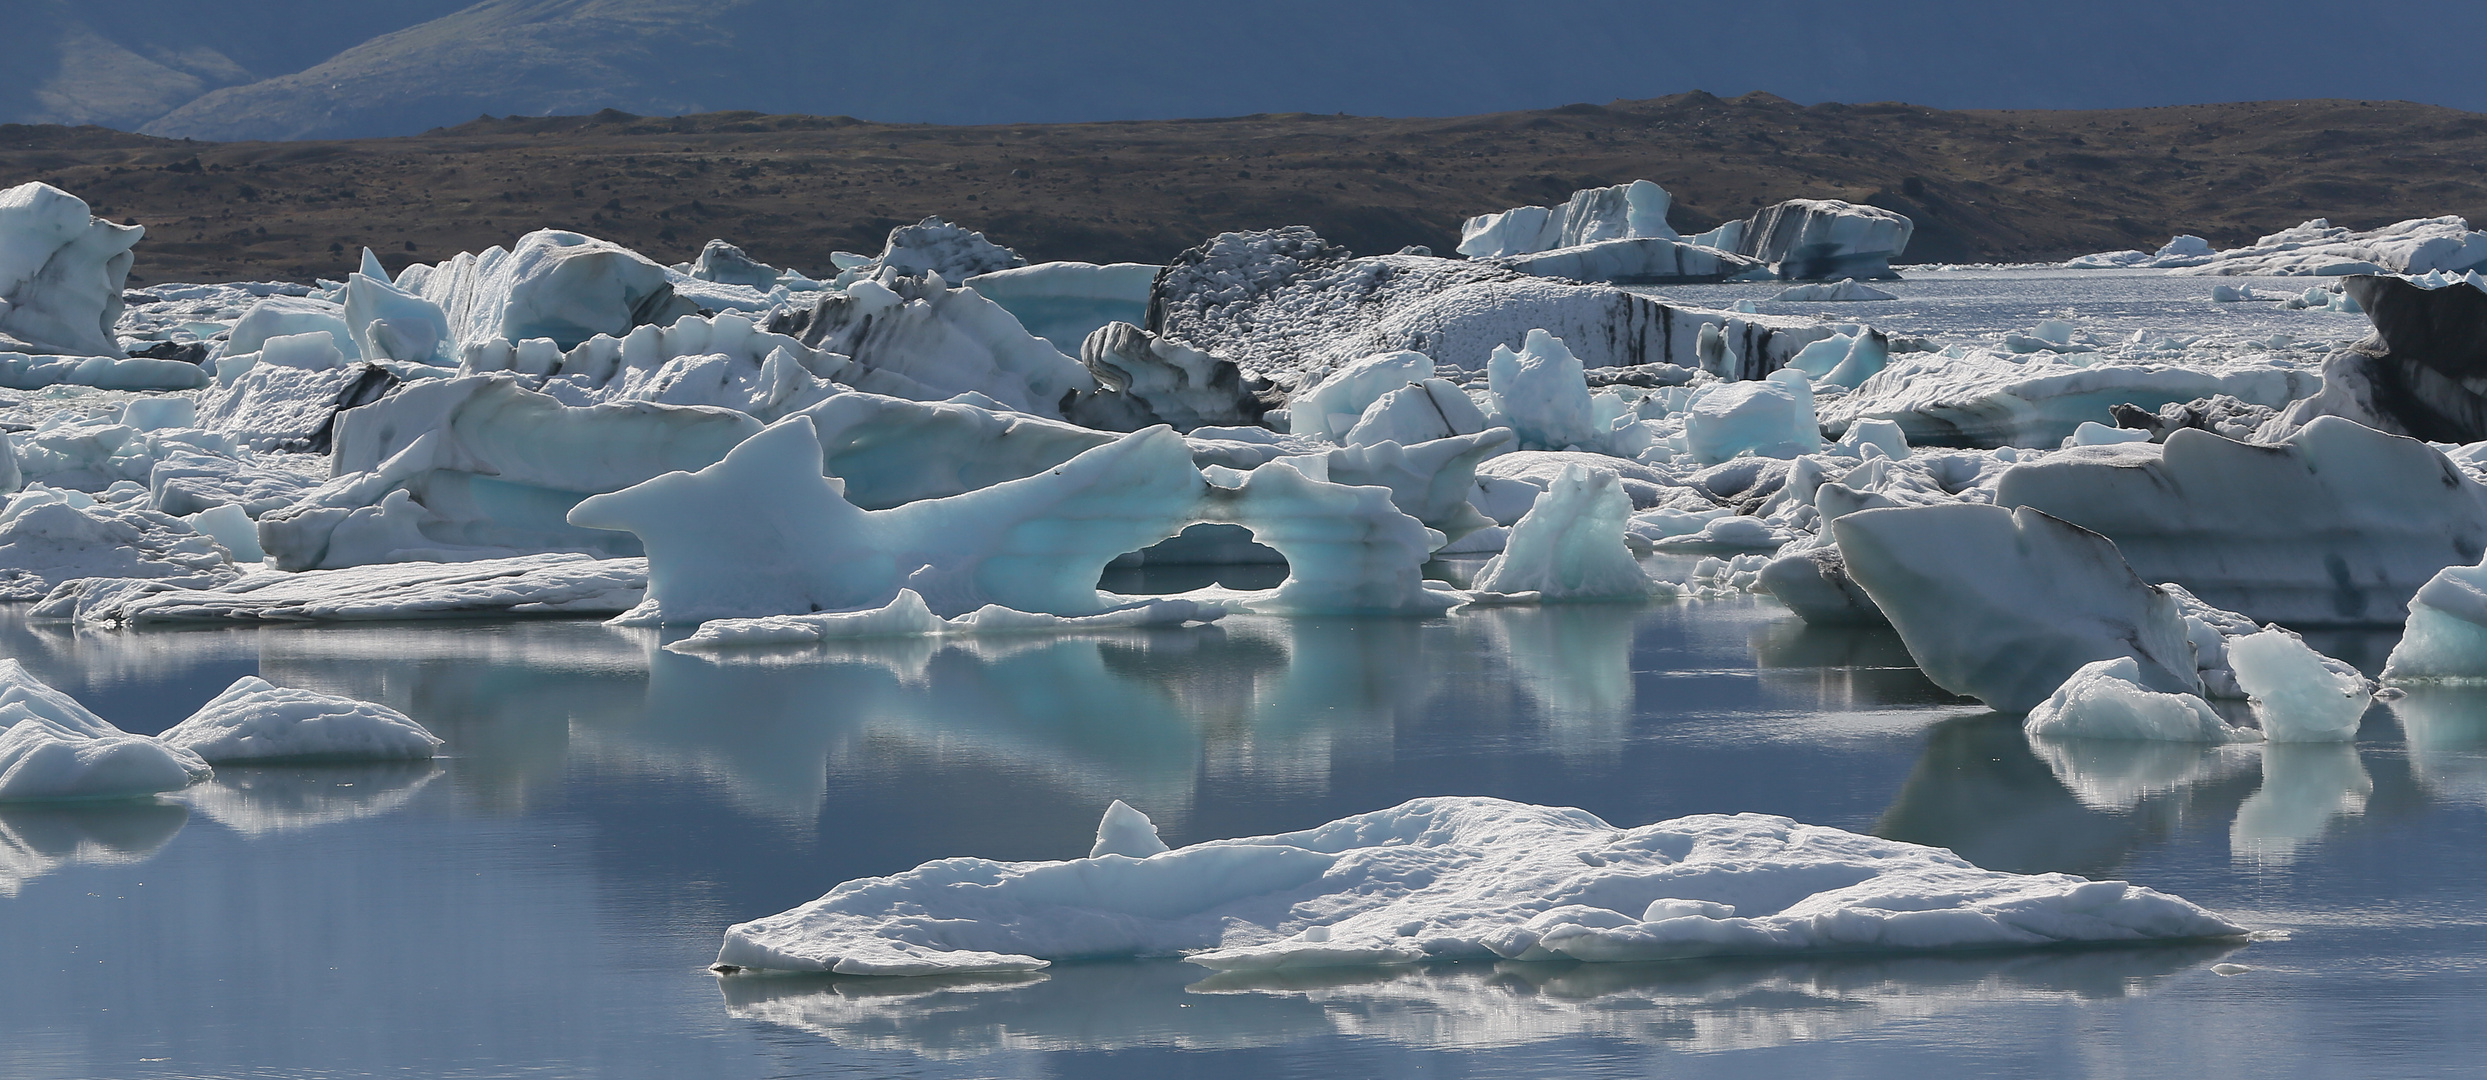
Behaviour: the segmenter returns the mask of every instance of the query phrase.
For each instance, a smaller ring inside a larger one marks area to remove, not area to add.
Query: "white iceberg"
[[[2201,265],[2212,261],[2216,254],[2208,241],[2198,236],[2179,234],[2153,253],[2136,250],[2105,252],[2078,257],[2063,264],[2068,269],[2134,269],[2143,268],[2168,269]]]
[[[2385,273],[2422,274],[2438,271],[2455,274],[2487,266],[2487,231],[2473,231],[2463,217],[2443,217],[2404,220],[2375,230],[2361,231],[2335,226],[2320,218],[2260,238],[2246,247],[2221,251],[2209,258],[2172,273],[2229,276],[2330,276]]]
[[[1802,371],[1782,370],[1763,379],[1715,384],[1699,390],[1686,406],[1683,431],[1687,449],[1702,464],[1716,464],[1744,454],[1775,458],[1791,458],[1820,452],[1823,441],[1816,420],[1812,387]]]
[[[1471,218],[1462,224],[1458,253],[1471,258],[1517,256],[1618,239],[1649,238],[1673,241],[1681,237],[1666,221],[1672,198],[1662,187],[1647,180],[1577,191],[1563,207],[1527,206]]]
[[[2196,366],[2130,361],[2076,365],[2043,353],[2020,359],[1983,349],[1900,355],[1855,382],[1855,391],[1826,404],[1822,419],[1829,431],[1840,432],[1861,419],[1897,421],[1913,446],[2056,448],[2084,422],[2112,423],[2115,406],[2129,404],[2146,411],[2222,395],[2274,409],[2316,393],[2322,381],[2311,371],[2260,362]]]
[[[934,402],[972,391],[1015,410],[1058,419],[1070,396],[1097,390],[1097,382],[1079,362],[1027,330],[1011,313],[971,289],[952,288],[938,271],[909,276],[890,271],[848,284],[843,291],[822,297],[810,308],[773,318],[768,328],[819,350],[851,358],[852,367],[839,372],[840,380],[859,390]]]
[[[2411,599],[2404,632],[2388,658],[2382,677],[2388,681],[2487,681],[2487,565],[2446,567],[2428,580]]]
[[[35,486],[11,496],[0,514],[0,600],[39,599],[63,582],[89,577],[148,578],[174,585],[206,587],[232,580],[241,573],[229,551],[182,519],[128,503],[102,503],[80,493]]]
[[[2317,653],[2292,632],[2272,629],[2226,641],[2224,653],[2238,683],[2250,697],[2266,738],[2273,742],[2353,742],[2374,688],[2363,676]]]
[[[121,731],[69,697],[32,676],[15,659],[0,659],[0,803],[49,800],[137,798],[179,789],[213,774],[207,763],[189,751]]]
[[[2140,668],[2130,656],[2092,662],[2079,669],[2044,702],[2029,712],[2023,729],[2033,737],[2141,740],[2211,743],[2259,741],[2261,734],[2228,724],[2200,696],[2154,692],[2140,685]]]
[[[1509,594],[1533,592],[1543,601],[1645,599],[1654,588],[1625,543],[1625,524],[1632,507],[1614,471],[1586,469],[1570,465],[1511,529],[1503,551],[1488,561],[1471,584],[1476,591]]]
[[[1061,862],[1005,863],[973,858],[944,859],[895,876],[854,880],[795,910],[729,928],[716,962],[720,969],[894,975],[1029,971],[1066,959],[1174,955],[1217,970],[1263,970],[1502,958],[1623,962],[1715,956],[1915,952],[2241,937],[2246,929],[2180,899],[2121,882],[1983,871],[1949,852],[1761,815],[1702,815],[1620,830],[1583,811],[1474,798],[1426,798],[1297,833],[1201,843],[1140,859],[1114,853]]]
[[[619,245],[573,232],[547,229],[525,234],[509,250],[494,246],[479,254],[464,252],[440,264],[408,266],[395,277],[394,288],[431,302],[445,312],[453,344],[460,350],[489,342],[550,338],[565,350],[600,334],[619,336],[642,324],[669,323],[695,309],[675,296],[664,267]]]
[[[383,705],[302,689],[278,687],[256,676],[243,676],[180,723],[156,737],[163,744],[191,752],[212,764],[290,760],[362,761],[429,760],[444,741],[402,714]]]
[[[211,379],[199,365],[174,360],[140,357],[30,355],[16,352],[0,352],[0,388],[31,390],[54,386],[81,386],[125,390],[189,390],[206,386]]]
[[[600,559],[574,552],[457,562],[397,562],[306,572],[254,571],[216,588],[178,588],[154,581],[93,577],[56,588],[27,615],[31,620],[131,626],[223,622],[293,623],[555,615],[616,615],[636,607],[645,597],[648,566],[643,558]]]
[[[1513,427],[1522,448],[1538,450],[1606,449],[1611,429],[1600,422],[1579,361],[1562,339],[1542,329],[1531,329],[1519,351],[1497,344],[1485,364],[1495,412],[1486,419]]]
[[[124,308],[123,290],[133,259],[131,249],[145,233],[142,227],[118,225],[92,216],[85,201],[46,183],[30,182],[0,191],[0,350],[118,359],[123,353],[112,332]]]

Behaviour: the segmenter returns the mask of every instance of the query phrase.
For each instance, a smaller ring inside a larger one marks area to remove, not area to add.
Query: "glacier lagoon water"
[[[2031,745],[2014,723],[1934,689],[1887,633],[1806,629],[1773,604],[1736,600],[1484,611],[1431,620],[1233,620],[1219,627],[1096,636],[873,643],[712,661],[658,651],[654,634],[574,621],[70,634],[0,611],[0,649],[128,729],[160,731],[242,674],[385,702],[444,735],[454,756],[425,766],[237,769],[161,803],[0,809],[0,1074],[13,1078],[323,1076],[1753,1076],[2413,1076],[2466,1074],[2487,1052],[2487,692],[2433,691],[2375,707],[2356,746]],[[2251,945],[1780,963],[1453,966],[1234,979],[1172,961],[1068,965],[1018,980],[717,979],[703,972],[725,925],[807,901],[838,881],[958,854],[1040,860],[1084,855],[1101,808],[1120,797],[1152,814],[1172,843],[1299,828],[1422,795],[1454,792],[1581,806],[1623,825],[1697,812],[1760,811],[1953,848],[1982,865],[2135,879],[2279,933]],[[2373,670],[2390,636],[2334,634],[2316,644]]]

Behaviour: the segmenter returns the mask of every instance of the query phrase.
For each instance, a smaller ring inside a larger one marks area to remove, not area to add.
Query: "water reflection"
[[[103,865],[137,863],[154,854],[185,826],[189,811],[180,805],[153,801],[116,800],[90,803],[0,806],[0,898],[15,898],[26,883],[71,864]]]
[[[1999,1003],[2114,1000],[2147,994],[2176,974],[2206,967],[2240,946],[2224,945],[1780,962],[1694,961],[1657,964],[1479,964],[1210,975],[1179,961],[1149,961],[1066,965],[1009,980],[744,977],[719,980],[731,1016],[822,1036],[845,1048],[902,1051],[934,1059],[973,1057],[1006,1050],[1107,1051],[1159,1046],[1211,1051],[1273,1046],[1338,1034],[1410,1048],[1484,1050],[1596,1036],[1650,1048],[1715,1051],[1772,1047]]]
[[[248,836],[301,829],[383,815],[401,808],[440,772],[436,763],[424,761],[361,765],[219,767],[213,779],[170,796],[221,825]]]
[[[2405,735],[2412,768],[2419,782],[2435,797],[2487,804],[2487,686],[2408,686],[2403,697],[2389,704]]]
[[[2301,847],[2321,836],[2336,818],[2361,814],[2375,786],[2354,745],[2346,743],[2271,743],[2262,748],[2262,786],[2238,807],[2230,833],[2232,857],[2238,862],[2267,866],[2285,864],[2296,857]]]
[[[2258,746],[2133,739],[2070,738],[2031,736],[2032,751],[2049,766],[2056,778],[2085,805],[2098,810],[2129,811],[2147,799],[2177,793],[2198,784],[2227,778],[2252,768]]]

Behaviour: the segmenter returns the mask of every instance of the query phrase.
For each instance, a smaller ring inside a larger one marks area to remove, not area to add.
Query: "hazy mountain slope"
[[[1005,123],[1164,118],[1292,111],[1440,117],[1702,89],[1726,94],[1762,89],[1801,101],[1908,100],[1941,107],[2113,107],[2264,98],[2399,98],[2487,109],[2487,81],[2449,75],[2413,40],[2454,41],[2487,38],[2487,5],[2470,0],[2398,0],[2385,12],[2345,9],[2334,0],[2266,0],[2250,7],[2129,0],[2040,5],[1944,0],[1855,8],[1803,0],[1285,0],[1193,4],[1123,0],[940,0],[492,0],[373,39],[299,73],[214,90],[145,126],[147,132],[210,139],[327,138],[409,134],[486,115],[580,114],[608,107],[645,115],[722,110],[851,115],[882,122]]]
[[[296,72],[377,34],[431,20],[463,6],[463,0],[390,0],[384,3],[343,3],[321,0],[9,0],[0,17],[0,119],[37,123],[95,124],[132,129],[211,90]]]

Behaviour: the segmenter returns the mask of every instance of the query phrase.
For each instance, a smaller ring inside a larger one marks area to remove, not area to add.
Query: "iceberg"
[[[1562,207],[1527,206],[1471,218],[1463,223],[1457,252],[1470,258],[1493,258],[1524,255],[1614,240],[1648,238],[1675,242],[1681,236],[1666,222],[1672,199],[1662,187],[1645,179],[1624,184],[1576,191]]]
[[[2463,217],[2448,216],[2401,221],[2375,230],[2360,231],[2334,226],[2320,218],[2260,238],[2246,247],[2226,250],[2171,273],[2228,276],[2327,276],[2391,273],[2403,274],[2458,273],[2487,266],[2487,232],[2471,230]]]
[[[189,751],[121,731],[68,696],[32,676],[16,659],[0,659],[0,803],[73,799],[140,798],[183,788],[213,774],[207,763]]]
[[[399,712],[382,705],[307,690],[277,687],[256,676],[243,676],[180,723],[156,737],[162,744],[191,752],[211,764],[280,761],[378,761],[431,759],[444,741]]]
[[[1288,400],[1287,419],[1289,433],[1314,436],[1333,441],[1344,441],[1366,412],[1388,393],[1435,378],[1437,362],[1421,352],[1400,350],[1373,354],[1342,365],[1312,385],[1300,389]]]
[[[1079,347],[1080,361],[1100,386],[1096,393],[1081,395],[1066,411],[1070,418],[1090,426],[1126,431],[1163,423],[1185,432],[1204,426],[1222,427],[1258,425],[1270,404],[1248,386],[1234,362],[1157,337],[1127,322],[1114,322],[1097,329]]]
[[[1784,370],[1759,380],[1713,384],[1698,391],[1685,408],[1684,431],[1686,446],[1696,461],[1711,466],[1745,454],[1775,458],[1792,458],[1821,451],[1823,439],[1816,423],[1812,388],[1801,370]]]
[[[2245,928],[2177,898],[2121,882],[1983,871],[1949,852],[1761,815],[1698,815],[1622,830],[1580,810],[1475,798],[1426,798],[1296,833],[1201,843],[1145,857],[1111,853],[1059,862],[1006,863],[974,858],[943,859],[894,876],[853,880],[794,910],[728,928],[715,964],[720,972],[800,971],[893,976],[1033,971],[1067,959],[1177,955],[1214,970],[1251,971],[1496,959],[1613,962],[1854,952],[1886,953],[2237,938]]]
[[[88,577],[143,578],[201,588],[230,581],[241,573],[226,549],[181,519],[129,503],[103,503],[83,494],[35,485],[11,497],[0,513],[0,600],[39,600],[60,583]]]
[[[1656,363],[1700,367],[1704,326],[1740,359],[1733,377],[1757,377],[1781,365],[1800,348],[1833,332],[1809,319],[1706,311],[1659,302],[1619,288],[1534,277],[1486,263],[1407,255],[1356,258],[1301,225],[1261,232],[1223,234],[1178,255],[1156,281],[1148,329],[1162,337],[1235,360],[1247,376],[1259,375],[1294,389],[1310,387],[1354,361],[1380,353],[1414,351],[1463,371],[1482,367],[1495,346],[1519,347],[1530,330],[1541,329],[1566,341],[1587,368],[1628,367]]]
[[[1011,249],[991,242],[980,232],[948,223],[935,215],[913,225],[893,228],[887,236],[883,252],[874,260],[841,273],[838,284],[845,285],[852,280],[882,277],[885,272],[901,276],[920,276],[930,272],[950,281],[1027,266],[1027,260]]]
[[[2375,332],[2330,356],[2323,363],[2321,392],[2293,405],[2271,429],[2275,433],[2300,427],[2319,416],[2340,416],[2386,432],[2440,442],[2465,443],[2487,440],[2487,393],[2481,392],[2479,379],[2487,370],[2487,291],[2464,286],[2427,287],[2410,279],[2359,274],[2343,280],[2345,292],[2369,317]]]
[[[688,273],[691,277],[705,281],[743,286],[763,291],[773,289],[781,275],[776,268],[753,259],[739,247],[720,239],[711,239],[704,244]]]
[[[2261,363],[2195,366],[2125,361],[2073,365],[2043,353],[2021,359],[1985,350],[1968,350],[1965,354],[1923,353],[1896,355],[1855,383],[1855,391],[1826,403],[1822,418],[1825,428],[1836,433],[1868,418],[1895,421],[1913,446],[2055,448],[2084,422],[2115,423],[2115,407],[2129,404],[2145,412],[2219,396],[2275,409],[2316,393],[2323,383],[2313,372]]]
[[[344,322],[363,357],[451,367],[458,360],[451,352],[454,342],[446,313],[437,303],[395,285],[366,250],[367,270],[349,275],[340,300]]]
[[[1486,260],[1496,265],[1534,276],[1621,285],[1649,285],[1723,282],[1767,273],[1760,263],[1747,257],[1678,240],[1652,237],[1616,239]]]
[[[447,317],[452,343],[459,350],[491,342],[548,338],[565,350],[599,334],[619,336],[642,324],[669,323],[695,310],[691,304],[676,297],[664,267],[617,244],[572,232],[548,229],[527,233],[508,249],[493,247],[479,254],[464,252],[440,264],[408,266],[395,277],[394,288],[435,304]]]
[[[1614,471],[1568,466],[1511,529],[1503,551],[1488,560],[1471,585],[1478,593],[1535,593],[1541,601],[1645,599],[1654,587],[1625,543],[1625,523],[1632,507]]]
[[[2095,661],[2129,657],[2137,662],[2137,685],[2155,692],[2199,695],[2203,689],[2186,623],[2173,595],[2138,578],[2109,539],[2033,509],[1958,503],[1860,510],[1842,515],[1830,524],[1849,574],[1887,617],[1928,679],[1949,691],[1977,698],[2000,711],[2026,713],[2044,702],[2081,668]]]
[[[1166,626],[1215,621],[1226,613],[1222,606],[1185,599],[1146,599],[1096,615],[1062,616],[1021,611],[992,604],[950,619],[934,614],[915,590],[902,588],[890,603],[879,608],[811,614],[707,619],[690,637],[664,646],[668,651],[692,655],[742,648],[787,646],[894,637],[934,637],[1041,632],[1060,634]]]
[[[2445,566],[2476,564],[2487,550],[2487,493],[2439,451],[2417,440],[2385,434],[2336,417],[2320,417],[2276,445],[2248,445],[2197,429],[2175,430],[2163,442],[2075,448],[2009,468],[1995,485],[1997,505],[2031,508],[2105,536],[2144,579],[2176,582],[2214,606],[2283,625],[2389,624],[2403,621],[2407,599]]]
[[[122,292],[134,257],[131,250],[144,234],[143,227],[118,225],[93,216],[84,201],[47,183],[30,182],[0,191],[0,349],[38,354],[117,358],[124,354],[113,333],[125,306]]]
[[[857,390],[935,402],[972,391],[1009,408],[1057,420],[1076,394],[1096,391],[1097,382],[1087,369],[1043,339],[1031,335],[1009,312],[971,289],[951,288],[942,274],[930,271],[912,277],[885,270],[880,276],[854,281],[841,292],[821,297],[810,309],[784,313],[771,320],[766,328],[821,351],[852,358],[839,379]]]
[[[2044,702],[2029,712],[2023,728],[2032,737],[2143,740],[2208,743],[2259,741],[2262,733],[2228,724],[2199,695],[2155,692],[2142,686],[2139,663],[2129,656],[2084,664]]]
[[[1846,278],[1884,279],[1897,277],[1889,262],[1904,252],[1915,227],[1910,218],[1889,210],[1837,200],[1793,199],[1766,207],[1752,217],[1743,232],[1737,253],[1761,261],[1782,279],[1827,280]]]
[[[2382,675],[2386,682],[2458,682],[2487,681],[2487,565],[2445,567],[2428,580],[2411,599],[2403,635],[2390,654]]]
[[[320,297],[273,295],[258,299],[233,326],[226,341],[216,351],[218,367],[222,368],[222,357],[258,353],[273,339],[316,334],[326,335],[340,359],[321,366],[340,367],[343,360],[361,359],[361,337],[349,323],[343,305]],[[230,383],[246,366],[224,376],[220,381]]]
[[[1111,323],[1140,324],[1146,322],[1152,286],[1161,267],[1152,264],[1120,263],[1103,265],[1080,262],[1052,262],[980,273],[961,279],[961,284],[1013,314],[1029,332],[1048,341],[1065,354],[1079,355],[1088,336]]]
[[[254,571],[214,588],[182,588],[155,581],[94,577],[62,584],[27,614],[31,621],[70,621],[89,626],[243,622],[289,623],[560,615],[616,615],[630,610],[646,598],[647,564],[642,558],[600,559],[574,552],[457,562],[399,562],[303,572]]]
[[[199,365],[175,360],[139,357],[29,355],[15,352],[0,352],[0,388],[32,390],[55,386],[80,386],[125,390],[189,390],[207,386],[211,378]]]
[[[1522,448],[1535,450],[1606,449],[1611,429],[1600,422],[1579,361],[1563,340],[1542,329],[1530,329],[1519,352],[1498,344],[1487,360],[1486,369],[1495,412],[1493,417],[1514,429]]]
[[[2265,736],[2272,742],[2353,742],[2374,688],[2362,675],[2315,652],[2296,635],[2281,629],[2271,629],[2227,640],[2225,655],[2237,681],[2250,697]]]
[[[2074,258],[2063,265],[2068,269],[2169,269],[2202,265],[2213,260],[2215,253],[2208,241],[2198,236],[2179,234],[2154,252],[2131,250],[2098,253]]]

